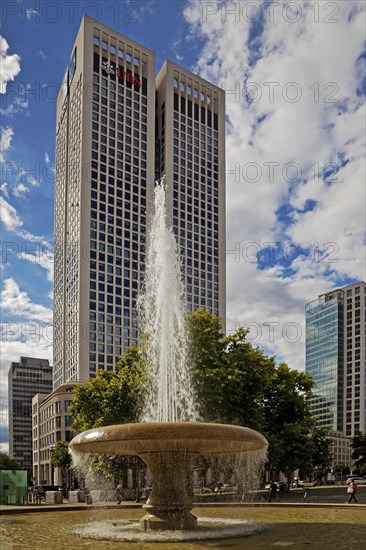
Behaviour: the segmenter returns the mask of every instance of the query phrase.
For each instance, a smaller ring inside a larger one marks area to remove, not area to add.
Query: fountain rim
[[[200,454],[213,454],[239,452],[263,449],[269,446],[266,438],[258,432],[248,427],[215,423],[197,422],[141,422],[98,427],[84,431],[73,438],[69,445],[71,449],[87,452],[98,452],[114,454],[133,454],[140,455],[144,453],[160,451],[167,452],[190,452]]]

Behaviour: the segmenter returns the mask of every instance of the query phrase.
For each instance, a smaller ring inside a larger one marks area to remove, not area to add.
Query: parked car
[[[298,486],[301,487],[313,487],[317,485],[317,483],[316,481],[310,482],[308,482],[300,480],[298,482]]]
[[[366,479],[361,477],[351,477],[346,480],[346,484],[352,483],[350,482],[353,480],[355,480],[356,484],[359,485],[366,485]]]

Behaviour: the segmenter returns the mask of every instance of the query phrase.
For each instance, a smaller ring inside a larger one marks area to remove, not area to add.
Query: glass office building
[[[317,418],[319,425],[348,437],[353,437],[356,432],[365,432],[366,404],[366,382],[365,346],[366,332],[365,328],[366,294],[366,283],[362,281],[332,291],[318,297],[318,299],[306,305],[306,370],[313,378],[315,383],[314,394],[311,404],[312,411]]]
[[[319,426],[330,428],[334,432],[342,429],[343,368],[343,341],[339,338],[339,334],[343,334],[343,306],[342,295],[337,295],[333,298],[328,298],[324,296],[306,305],[306,369],[315,382],[314,395],[311,402],[312,413],[317,417]]]

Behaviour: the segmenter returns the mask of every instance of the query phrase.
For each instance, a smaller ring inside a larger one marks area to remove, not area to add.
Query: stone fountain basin
[[[268,446],[267,440],[259,433],[249,428],[222,424],[194,422],[153,422],[149,423],[135,423],[106,426],[88,430],[74,437],[70,444],[75,450],[83,452],[123,455],[138,455],[155,452],[176,452],[202,454],[210,454],[233,453],[258,450]]]

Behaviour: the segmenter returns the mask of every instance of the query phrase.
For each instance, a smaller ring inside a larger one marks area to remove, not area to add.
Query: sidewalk
[[[113,502],[104,502],[88,505],[84,503],[70,503],[65,500],[63,504],[41,504],[37,505],[31,504],[23,506],[9,505],[0,505],[0,515],[33,513],[46,512],[59,512],[75,510],[117,509],[137,509],[142,507],[144,503],[137,503],[130,501],[124,501],[121,505],[117,505]],[[225,502],[203,503],[194,503],[193,508],[229,508],[250,507],[309,508],[309,507],[334,509],[339,508],[348,508],[355,507],[359,509],[366,509],[366,504],[329,503],[319,502],[304,503],[298,502],[275,502],[271,503],[260,501],[256,502]]]

